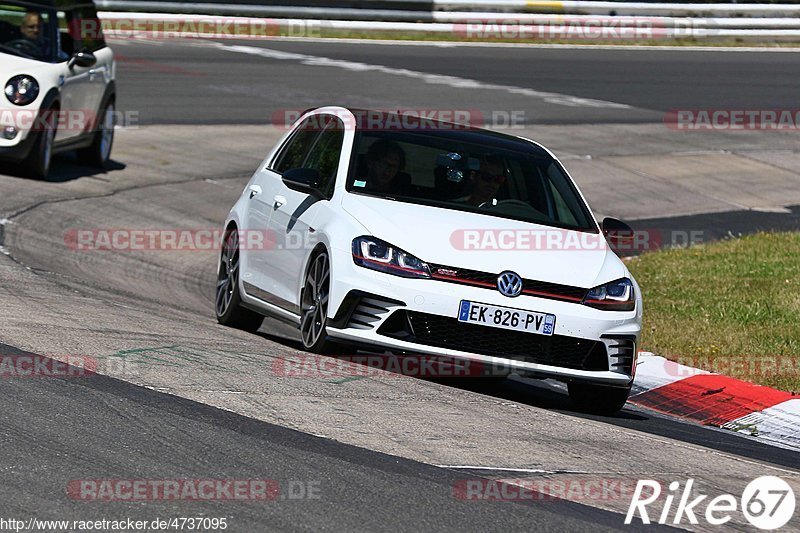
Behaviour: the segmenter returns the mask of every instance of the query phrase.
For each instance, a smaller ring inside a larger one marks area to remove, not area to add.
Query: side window
[[[312,168],[319,171],[321,178],[320,188],[328,197],[332,192],[338,168],[344,137],[344,126],[342,122],[339,118],[334,118],[320,135],[303,165],[306,168]]]
[[[101,22],[93,5],[79,7],[75,11],[79,20],[80,28],[82,28],[80,33],[83,41],[83,45],[91,51],[94,52],[106,47]]]
[[[100,21],[93,6],[82,6],[68,11],[59,11],[58,14],[61,45],[61,50],[67,57],[79,51],[85,51],[96,52],[106,46]]]
[[[289,169],[302,167],[305,160],[314,143],[314,141],[320,132],[314,117],[308,117],[298,128],[290,138],[286,142],[277,156],[273,161],[270,169],[281,174]]]
[[[33,5],[27,7],[23,5],[0,3],[0,44],[14,49],[25,57],[41,61],[51,61],[53,54],[53,21],[52,12],[43,6],[37,7]]]

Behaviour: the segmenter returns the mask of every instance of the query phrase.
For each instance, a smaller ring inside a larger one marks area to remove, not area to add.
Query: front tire
[[[324,250],[312,255],[301,294],[301,316],[300,331],[304,349],[310,352],[321,354],[331,354],[339,350],[339,345],[329,340],[326,331],[328,304],[330,293],[330,262],[328,253]]]
[[[53,152],[54,141],[57,129],[57,120],[58,110],[55,108],[49,108],[40,115],[37,125],[41,125],[42,130],[37,133],[37,137],[29,154],[23,163],[23,170],[29,176],[36,179],[46,179],[49,173]]]
[[[568,385],[569,396],[572,402],[579,410],[593,414],[610,415],[620,411],[626,403],[631,390],[630,386],[622,388],[583,383],[571,382]]]
[[[97,127],[92,143],[89,147],[81,149],[77,151],[78,159],[81,163],[90,166],[100,168],[106,168],[110,159],[111,150],[113,145],[115,120],[115,109],[113,100],[110,100],[102,109]]]
[[[260,327],[263,321],[263,316],[243,307],[239,287],[239,238],[238,231],[232,230],[225,235],[221,252],[216,289],[215,308],[218,322],[223,325],[255,333]]]

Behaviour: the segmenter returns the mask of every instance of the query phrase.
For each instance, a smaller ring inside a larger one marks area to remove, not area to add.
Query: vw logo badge
[[[497,289],[504,295],[510,297],[515,297],[520,295],[522,291],[523,285],[522,279],[516,273],[509,271],[505,271],[498,276],[497,283]]]

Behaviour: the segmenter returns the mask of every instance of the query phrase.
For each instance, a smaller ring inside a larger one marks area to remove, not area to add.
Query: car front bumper
[[[25,159],[29,154],[35,141],[36,136],[31,127],[39,113],[39,109],[14,109],[0,108],[0,148],[0,159],[19,162]],[[11,125],[15,126],[17,130],[15,136],[9,139],[5,138],[2,134],[5,127]],[[25,111],[24,115],[20,112]]]
[[[340,250],[334,257],[332,277],[333,283],[327,330],[329,336],[350,343],[374,346],[407,353],[446,356],[491,368],[541,377],[550,377],[565,381],[581,381],[621,387],[630,386],[635,372],[636,350],[641,329],[640,301],[637,297],[637,311],[623,312],[598,310],[584,305],[523,295],[515,298],[506,297],[496,290],[427,279],[403,278],[355,266],[349,253]],[[505,330],[492,327],[458,322],[457,317],[462,300],[556,315],[554,336]]]

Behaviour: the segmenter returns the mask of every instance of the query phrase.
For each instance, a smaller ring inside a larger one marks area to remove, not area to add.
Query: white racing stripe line
[[[533,98],[538,98],[547,103],[572,107],[610,108],[617,109],[631,109],[629,105],[601,100],[584,98],[556,93],[540,91],[516,86],[484,83],[476,80],[445,75],[440,75],[404,69],[398,69],[385,66],[345,60],[341,60],[309,55],[275,50],[259,47],[239,45],[227,45],[220,43],[215,43],[218,49],[239,53],[254,55],[276,60],[295,61],[308,66],[329,67],[338,68],[355,72],[377,72],[410,78],[434,85],[443,85],[461,89],[470,89],[493,90]]]

